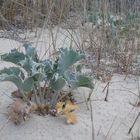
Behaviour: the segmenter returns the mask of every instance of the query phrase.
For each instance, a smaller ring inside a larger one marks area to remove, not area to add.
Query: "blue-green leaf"
[[[17,87],[17,88],[21,90],[22,88],[22,80],[18,77],[14,75],[2,74],[0,76],[0,81],[8,81],[14,83]]]
[[[83,67],[83,64],[78,64],[76,67],[76,71],[78,72],[82,72],[81,71]]]
[[[94,88],[94,83],[93,85],[92,79],[87,76],[83,75],[77,75],[76,78],[76,80],[74,80],[70,81],[72,88],[85,87],[92,89]]]
[[[68,71],[63,74],[65,75],[63,75],[68,84],[72,83],[70,82],[72,81],[76,81],[76,77],[75,73],[71,72],[72,71]]]
[[[58,91],[60,90],[65,86],[66,82],[64,78],[60,77],[58,79],[54,80],[53,79],[50,83],[50,86],[53,90]]]
[[[20,62],[20,63],[23,68],[29,73],[33,75],[34,74],[37,72],[38,72],[38,70],[41,65],[41,63],[38,63],[32,60],[32,58],[24,58],[26,59]]]
[[[53,77],[57,72],[57,67],[58,63],[56,62],[59,60],[54,61],[50,60],[47,60],[43,61],[43,63],[44,67],[43,65],[44,69],[44,72],[46,76],[47,80],[51,80]]]
[[[36,62],[40,61],[39,60],[36,49],[31,46],[31,44],[26,44],[22,45],[25,47],[26,56],[31,58]]]
[[[27,92],[32,90],[34,85],[34,81],[32,77],[27,78],[23,83],[22,86],[22,91]]]
[[[1,70],[0,71],[0,75],[6,73],[4,74],[10,75],[14,75],[21,78],[23,81],[25,77],[25,76],[23,72],[20,68],[16,67],[12,67],[8,68],[5,68]]]
[[[77,52],[70,48],[69,49],[67,48],[62,48],[64,49],[60,49],[60,57],[58,61],[58,71],[61,73],[66,72],[64,71],[69,70],[67,69],[78,61],[85,58],[85,54],[80,52]]]
[[[17,49],[13,49],[12,51],[11,49],[11,52],[3,54],[2,56],[1,54],[1,60],[11,62],[15,64],[19,64],[19,62],[25,59],[25,55],[21,52],[20,53]]]

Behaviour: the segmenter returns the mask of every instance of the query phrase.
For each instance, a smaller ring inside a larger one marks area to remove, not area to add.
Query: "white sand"
[[[129,129],[133,122],[139,111],[139,108],[135,108],[129,103],[135,103],[138,97],[132,93],[138,94],[138,90],[136,78],[130,75],[125,81],[124,76],[114,75],[110,84],[108,102],[104,101],[105,94],[102,91],[106,84],[104,83],[97,82],[94,92],[92,96],[92,106],[93,112],[95,140],[128,140],[132,136],[127,134]],[[0,132],[0,140],[92,140],[92,130],[91,115],[91,111],[87,109],[86,103],[80,104],[80,110],[76,112],[78,120],[78,123],[74,125],[67,125],[64,119],[60,117],[56,117],[48,116],[44,117],[42,116],[38,116],[34,114],[31,116],[30,120],[18,126],[16,126],[11,122],[6,123],[7,119],[3,113],[7,111],[7,106],[13,101],[9,97],[11,92],[17,88],[14,85],[8,82],[0,83],[0,113],[0,128],[5,125],[3,129]],[[16,47],[22,45],[17,42],[5,39],[0,39],[0,52],[5,52],[10,50],[11,46]],[[84,101],[84,93],[86,97],[90,91],[82,88],[78,90],[75,96],[78,102]],[[138,122],[132,131],[132,133],[136,135],[139,128],[139,124]],[[1,63],[1,69],[5,63]]]

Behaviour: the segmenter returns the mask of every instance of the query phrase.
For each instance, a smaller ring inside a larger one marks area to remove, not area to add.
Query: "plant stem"
[[[40,99],[40,103],[43,103],[43,99],[42,94],[40,83],[38,82],[39,94]]]
[[[45,81],[42,94],[43,94],[44,104],[46,104],[45,97],[46,88],[47,82]]]
[[[35,88],[34,86],[33,92],[34,90],[35,100],[36,104],[39,105],[40,103],[38,101],[37,93]]]
[[[140,115],[140,111],[133,123],[131,127],[128,132],[128,134],[130,134],[134,126]]]
[[[91,115],[91,119],[92,131],[92,140],[95,140],[94,127],[93,112],[93,110],[91,100],[89,100],[90,102],[90,107]]]
[[[59,92],[57,91],[55,91],[51,101],[50,104],[51,107],[49,107],[53,109],[55,106],[56,105],[59,94]]]
[[[24,100],[30,105],[31,104],[29,100],[25,95],[23,91],[20,91],[22,95]]]
[[[104,101],[108,101],[108,99],[109,87],[110,81],[109,81],[104,88],[102,92],[106,91],[104,90],[107,89],[106,94]]]
[[[87,97],[87,101],[89,101],[93,92],[93,89],[89,94],[88,99]]]

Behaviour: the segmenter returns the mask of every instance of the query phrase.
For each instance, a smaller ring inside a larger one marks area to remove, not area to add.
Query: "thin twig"
[[[35,101],[37,105],[41,104],[38,102],[38,98],[37,93],[35,88],[34,86],[33,91],[35,96],[33,97],[35,97]]]
[[[84,95],[84,96],[86,107],[87,105],[87,110],[89,110],[88,101],[85,96],[85,92]]]
[[[91,96],[93,92],[93,89],[89,94],[88,98],[87,99],[88,102],[91,98]]]
[[[95,140],[94,128],[94,124],[93,120],[94,122],[93,118],[93,114],[92,103],[90,99],[90,105],[91,115],[91,119],[92,131],[92,140]]]
[[[140,112],[139,112],[136,118],[133,123],[128,132],[128,134],[130,134],[132,130],[136,123],[136,122],[138,119],[140,115]]]
[[[113,128],[114,123],[116,119],[116,115],[107,133],[106,138],[105,140],[107,140],[108,137],[112,128]]]
[[[109,88],[109,83],[111,82],[108,82],[107,86],[108,84],[106,94],[104,101],[108,101]]]
[[[130,113],[132,113],[133,110],[136,110],[134,106],[129,112],[122,120],[119,124],[118,127],[114,130],[110,136],[110,139],[108,140],[112,139],[111,138],[117,131],[125,120],[129,117]]]
[[[108,82],[102,91],[103,93],[107,87],[109,83],[110,82]]]
[[[47,82],[45,81],[43,88],[43,92],[41,93],[43,93],[44,103],[46,103],[45,99],[46,89]]]

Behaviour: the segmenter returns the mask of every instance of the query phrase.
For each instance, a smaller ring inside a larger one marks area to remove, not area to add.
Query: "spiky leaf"
[[[54,64],[54,62],[50,60],[46,60],[44,61],[43,62],[44,66],[43,69],[46,76],[48,80],[52,79],[53,76],[55,72],[53,68]]]
[[[1,54],[1,60],[11,62],[15,64],[19,64],[19,62],[25,59],[25,55],[21,52],[20,53],[17,49],[13,49],[12,51],[11,49],[11,52],[3,54],[2,56]]]
[[[23,79],[25,78],[25,76],[22,70],[18,67],[12,67],[8,68],[5,68],[1,70],[0,71],[0,75],[6,73],[4,74],[10,75],[14,75]]]
[[[15,75],[1,74],[0,77],[0,81],[8,81],[14,83],[17,87],[17,88],[21,90],[22,88],[22,80],[16,76]]]
[[[71,82],[72,81],[76,81],[76,77],[75,73],[71,72],[72,71],[68,71],[66,72],[65,72],[63,76],[64,76],[65,79],[70,86]]]
[[[22,80],[18,77],[14,76],[16,75],[1,74],[0,77],[0,81],[8,81],[14,83],[19,90],[25,92],[31,91],[33,88],[33,86],[34,82],[32,77],[27,78],[26,80],[22,82]]]
[[[65,48],[61,49],[60,50],[60,57],[58,61],[58,69],[60,73],[62,73],[66,71],[67,69],[78,61],[85,58],[85,55],[83,53],[77,52],[70,48],[71,49]]]
[[[30,46],[32,45],[29,44],[25,44],[23,45],[25,48],[25,50],[27,57],[30,57],[36,62],[40,61],[39,60],[36,49]]]
[[[94,86],[92,80],[92,79],[87,76],[83,75],[77,75],[76,78],[76,80],[74,80],[70,81],[70,83],[72,87],[72,88],[85,87],[92,89],[94,88]]]
[[[24,58],[26,59],[20,62],[20,63],[23,68],[29,73],[31,74],[35,74],[39,68],[41,64],[36,62],[31,59],[33,58]]]
[[[83,64],[78,64],[76,67],[76,71],[78,72],[82,72],[81,71],[83,67]]]

